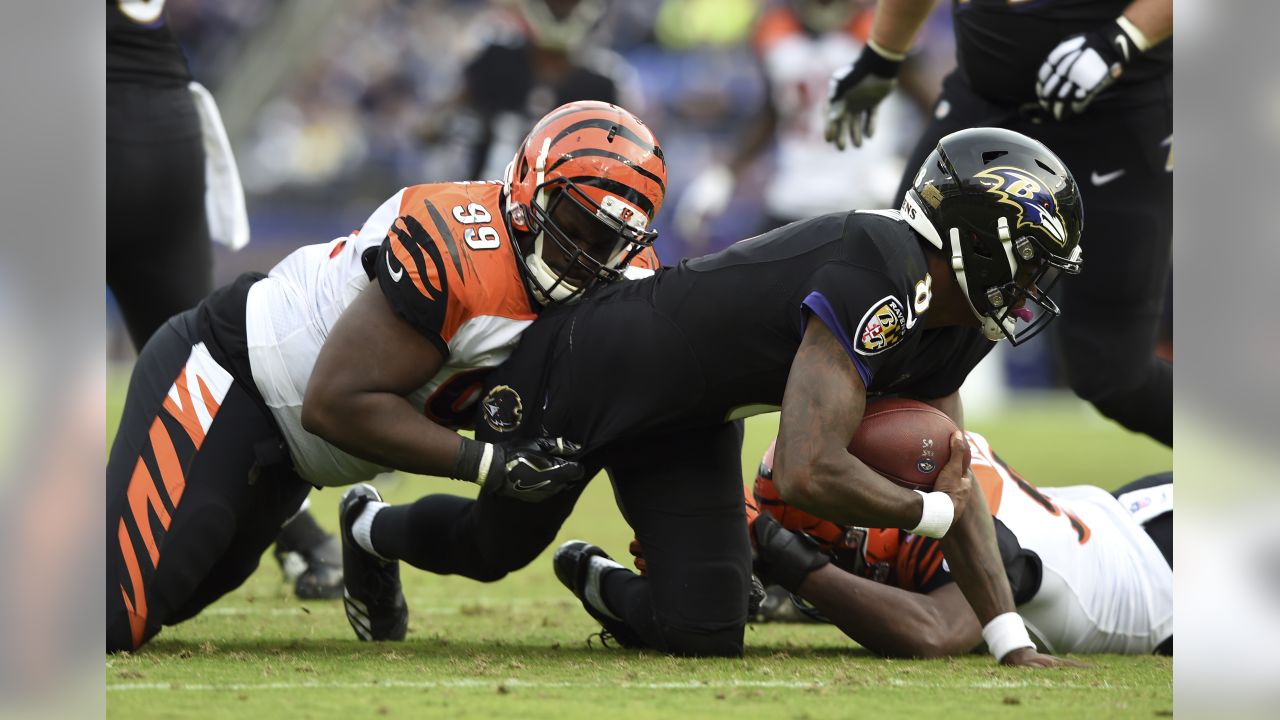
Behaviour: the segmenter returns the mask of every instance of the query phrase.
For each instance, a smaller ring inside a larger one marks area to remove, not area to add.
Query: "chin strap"
[[[982,330],[986,338],[992,341],[998,341],[1006,338],[1006,334],[995,320],[979,312],[972,300],[969,291],[964,262],[960,242],[959,228],[952,227],[949,233],[951,252],[951,265],[954,275],[971,310],[975,316],[982,324]]]

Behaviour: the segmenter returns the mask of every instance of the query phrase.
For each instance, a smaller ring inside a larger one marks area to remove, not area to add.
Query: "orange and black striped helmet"
[[[665,196],[666,166],[661,148],[647,126],[633,114],[616,105],[594,101],[580,101],[561,106],[541,119],[526,138],[506,172],[508,221],[523,236],[518,253],[535,296],[544,304],[574,299],[599,281],[616,280],[631,260],[657,237],[651,226]]]

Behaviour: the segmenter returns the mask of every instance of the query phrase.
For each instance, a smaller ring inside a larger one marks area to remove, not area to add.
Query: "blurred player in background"
[[[212,291],[213,262],[210,238],[237,251],[250,241],[243,190],[232,151],[212,95],[192,78],[183,52],[164,18],[165,0],[107,0],[107,284],[117,301],[135,348],[140,350],[160,326],[172,316],[195,306]],[[335,537],[325,534],[310,514],[305,505],[287,525],[275,550],[301,598],[337,598],[341,593],[340,549]],[[287,556],[296,558],[290,566],[283,562]]]
[[[497,11],[483,16],[476,24],[481,46],[461,71],[461,86],[454,100],[435,112],[425,131],[426,140],[450,145],[448,161],[462,176],[491,179],[501,178],[507,163],[533,121],[562,104],[580,100],[595,100],[621,105],[643,115],[635,74],[621,57],[588,41],[607,10],[608,0],[496,0]]]
[[[998,543],[1019,612],[1038,647],[1049,653],[1173,653],[1172,473],[1144,477],[1111,493],[1094,486],[1035,488],[1006,465],[982,436],[971,432],[965,434],[972,451],[971,467],[995,519]],[[936,657],[970,652],[982,644],[981,628],[955,584],[938,541],[897,530],[836,525],[789,506],[780,497],[772,479],[773,447],[769,446],[752,493],[748,493],[748,516],[758,556],[756,567],[761,576],[788,589],[803,612],[837,625],[853,640],[879,654],[906,657]]]
[[[311,488],[361,482],[391,468],[475,482],[487,492],[536,498],[541,472],[564,473],[577,467],[558,458],[563,449],[517,443],[480,447],[454,432],[471,421],[486,374],[505,359],[543,304],[570,301],[597,283],[620,278],[636,266],[655,267],[648,222],[663,201],[664,162],[646,126],[622,108],[601,103],[578,103],[561,108],[539,123],[512,164],[509,182],[442,183],[405,187],[382,204],[355,234],[294,251],[267,274],[247,273],[164,325],[138,356],[107,470],[106,650],[135,650],[166,626],[188,619],[244,581]],[[394,567],[376,563],[345,581],[355,595],[365,583],[398,582]],[[353,624],[374,607],[349,598]]]
[[[1128,428],[1172,446],[1172,364],[1154,354],[1171,261],[1172,215],[1172,0],[952,0],[959,68],[944,81],[943,95],[934,108],[934,120],[917,145],[908,167],[915,167],[943,135],[967,127],[1000,125],[1042,140],[1079,174],[1082,197],[1088,206],[1090,260],[1108,269],[1063,283],[1061,295],[1073,310],[1058,326],[1058,342],[1071,388],[1105,415]],[[839,147],[861,144],[873,131],[877,105],[892,89],[900,66],[936,0],[880,0],[867,47],[853,64],[832,76],[827,137]],[[902,177],[898,198],[913,183],[910,175]]]
[[[910,62],[903,74],[905,92],[892,93],[885,101],[882,131],[853,162],[824,141],[825,97],[830,75],[861,51],[870,28],[872,0],[791,0],[766,7],[756,22],[751,43],[765,88],[756,121],[743,133],[727,161],[703,169],[681,197],[676,216],[677,227],[688,242],[702,248],[708,239],[709,224],[725,211],[746,171],[772,144],[776,144],[776,167],[769,173],[764,192],[764,231],[796,220],[855,207],[892,207],[894,193],[922,118],[932,100]]]

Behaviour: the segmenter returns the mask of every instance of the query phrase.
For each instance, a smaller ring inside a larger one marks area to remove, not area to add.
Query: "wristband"
[[[1122,15],[1115,20],[1117,24],[1133,43],[1137,50],[1141,52],[1145,52],[1152,47],[1152,43],[1140,29],[1125,17]]]
[[[904,62],[908,54],[901,52],[897,52],[889,50],[874,40],[869,38],[867,44],[874,53],[888,60],[898,63]]]
[[[938,539],[942,538],[948,531],[954,519],[954,503],[948,494],[937,491],[926,493],[919,490],[914,490],[922,497],[922,513],[918,526],[908,531],[913,534]]]
[[[493,444],[481,442],[462,437],[459,449],[451,477],[483,486],[494,464],[496,449]]]
[[[1018,612],[1006,612],[994,618],[983,627],[982,635],[990,653],[996,658],[998,662],[1011,652],[1018,649],[1035,647]]]

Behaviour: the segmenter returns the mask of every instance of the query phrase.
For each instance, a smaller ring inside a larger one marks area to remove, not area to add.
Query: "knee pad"
[[[664,650],[675,655],[700,657],[705,656],[735,657],[743,654],[743,637],[747,619],[747,604],[751,588],[749,571],[732,562],[700,563],[684,568],[676,583],[663,583],[680,591],[676,593],[658,591],[653,594],[654,614],[665,645]]]

